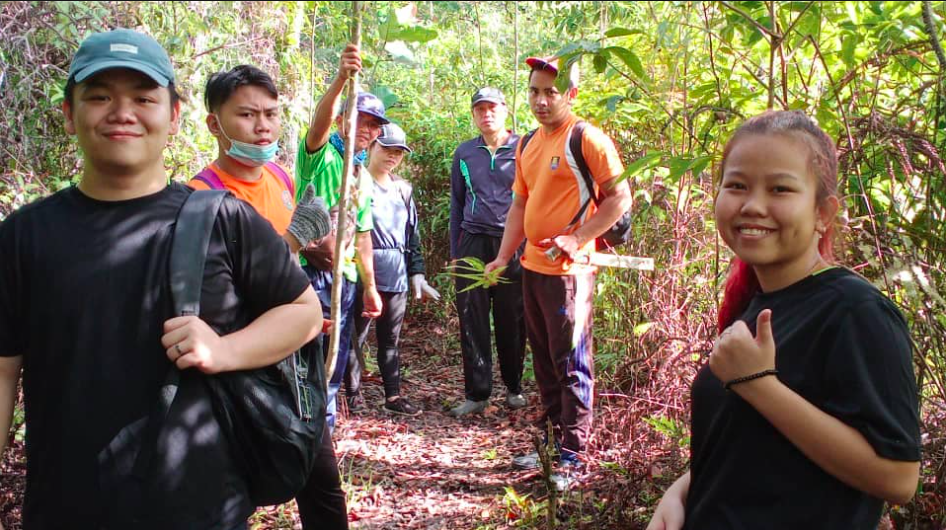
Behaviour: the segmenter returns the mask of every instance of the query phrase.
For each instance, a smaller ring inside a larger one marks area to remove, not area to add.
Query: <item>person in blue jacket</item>
[[[512,185],[515,175],[515,154],[519,136],[505,127],[508,111],[503,93],[496,88],[486,87],[477,91],[471,98],[471,112],[480,136],[461,144],[454,153],[451,175],[450,247],[451,259],[476,258],[487,264],[496,258],[505,228],[506,216],[513,200]],[[521,381],[525,351],[525,326],[519,257],[521,252],[517,252],[503,275],[510,282],[463,292],[472,280],[458,277],[456,281],[456,304],[460,327],[460,339],[464,373],[465,400],[449,412],[456,417],[482,412],[486,407],[492,391],[492,355],[490,315],[492,313],[497,355],[503,381],[507,389],[505,403],[511,409],[523,408],[527,403],[521,392]]]
[[[382,126],[382,132],[369,149],[368,169],[373,181],[371,212],[373,219],[372,240],[375,281],[383,302],[381,315],[375,318],[377,346],[377,363],[382,376],[385,394],[384,411],[395,414],[413,416],[423,412],[400,394],[400,364],[398,343],[408,298],[408,282],[413,287],[415,299],[429,298],[440,299],[439,293],[426,283],[424,259],[421,253],[417,211],[410,183],[393,173],[410,149],[406,142],[406,135],[399,125],[391,123]],[[364,405],[360,392],[360,377],[364,362],[363,349],[367,339],[371,320],[363,315],[359,305],[362,299],[360,293],[356,298],[355,316],[355,355],[349,355],[346,388],[350,411],[357,411]]]

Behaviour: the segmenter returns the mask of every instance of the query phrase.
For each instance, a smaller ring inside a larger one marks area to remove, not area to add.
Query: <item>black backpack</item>
[[[298,351],[278,363],[257,369],[228,372],[205,376],[216,417],[247,483],[251,501],[258,506],[279,504],[292,499],[304,486],[312,469],[325,426],[325,406],[324,369],[321,352],[307,359]],[[175,315],[199,315],[201,290],[205,260],[211,233],[220,205],[228,191],[205,190],[192,192],[182,207],[175,224],[169,261],[169,274]],[[180,378],[179,370],[174,365],[168,371],[156,409],[148,420],[153,441],[174,399]],[[153,447],[142,449],[136,469],[145,469]]]
[[[572,128],[569,139],[569,148],[579,169],[589,199],[582,205],[566,229],[579,224],[592,199],[597,207],[602,200],[594,192],[594,182],[589,168],[582,154],[582,135],[588,123],[579,120]],[[596,247],[607,249],[627,243],[632,236],[631,223],[631,212],[627,211],[605,232],[596,239]],[[520,139],[520,156],[538,129],[534,129]]]

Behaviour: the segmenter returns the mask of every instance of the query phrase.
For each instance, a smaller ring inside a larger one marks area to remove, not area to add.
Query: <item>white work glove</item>
[[[423,274],[415,274],[410,277],[411,284],[413,289],[415,299],[420,300],[424,296],[435,300],[439,300],[441,296],[435,289],[428,284]]]

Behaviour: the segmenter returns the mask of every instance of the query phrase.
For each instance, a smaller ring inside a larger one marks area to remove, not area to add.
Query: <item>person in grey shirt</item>
[[[450,247],[452,259],[475,258],[487,263],[495,259],[502,239],[507,214],[513,198],[511,188],[515,175],[515,150],[520,137],[504,127],[508,113],[503,93],[495,88],[485,86],[471,97],[471,106],[474,123],[482,134],[460,145],[454,153],[451,177]],[[460,326],[460,338],[465,380],[465,401],[449,412],[456,417],[480,412],[486,408],[492,389],[492,357],[490,313],[492,313],[500,371],[507,390],[505,402],[510,409],[525,407],[526,401],[520,392],[525,346],[525,326],[520,278],[522,273],[517,254],[503,275],[509,282],[462,292],[472,281],[458,276],[456,283],[456,302]]]
[[[412,188],[407,181],[392,173],[411,149],[407,146],[405,133],[398,125],[391,123],[383,126],[381,134],[369,149],[368,171],[373,179],[372,204],[373,228],[371,232],[375,281],[383,302],[381,315],[376,318],[377,361],[384,385],[385,397],[383,408],[386,412],[413,416],[423,412],[400,394],[400,364],[398,343],[408,297],[408,282],[413,287],[415,299],[427,298],[440,299],[439,293],[428,285],[424,276],[425,266],[421,252],[416,206],[413,199]],[[360,378],[364,360],[363,351],[368,335],[370,319],[362,316],[360,293],[355,300],[355,355],[349,355],[346,387],[349,409],[355,412],[364,405],[360,392]]]

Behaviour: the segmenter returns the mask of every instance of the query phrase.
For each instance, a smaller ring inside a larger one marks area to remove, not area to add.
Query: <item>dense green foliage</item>
[[[583,75],[576,112],[610,132],[620,146],[635,193],[635,239],[625,253],[656,258],[657,272],[604,271],[599,281],[596,317],[597,369],[603,388],[638,397],[613,417],[622,419],[597,436],[599,447],[623,440],[649,441],[648,450],[629,447],[610,456],[618,476],[642,477],[655,461],[670,468],[655,486],[641,486],[607,508],[615,521],[640,521],[630,508],[650,501],[684,464],[689,379],[713,338],[717,300],[728,259],[712,223],[713,169],[725,140],[743,119],[770,108],[801,109],[813,116],[838,143],[844,201],[839,260],[868,277],[903,307],[917,344],[916,368],[922,386],[926,460],[917,500],[892,512],[896,522],[932,528],[946,525],[946,299],[946,171],[942,154],[946,146],[946,58],[930,36],[946,37],[946,2],[930,2],[929,24],[922,17],[923,2],[373,2],[365,13],[363,35],[367,67],[362,82],[387,102],[392,117],[404,127],[415,150],[406,172],[418,191],[430,277],[442,272],[447,259],[449,167],[454,147],[474,135],[468,97],[488,83],[505,90],[520,133],[534,126],[526,101],[525,55],[561,53],[580,62]],[[167,151],[167,166],[175,179],[187,178],[216,156],[215,145],[204,124],[201,88],[211,72],[250,62],[273,74],[284,97],[284,159],[290,161],[318,98],[333,75],[349,30],[348,2],[159,2],[11,2],[0,5],[0,121],[0,218],[21,205],[74,182],[82,167],[73,141],[64,133],[59,108],[70,55],[88,32],[118,25],[142,28],[168,47],[186,100],[183,129]]]

